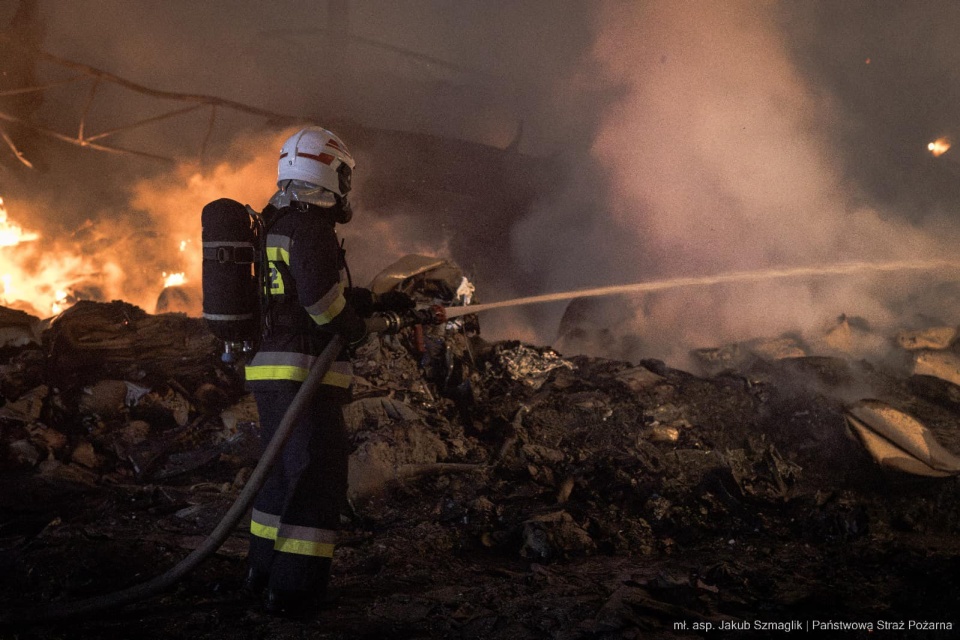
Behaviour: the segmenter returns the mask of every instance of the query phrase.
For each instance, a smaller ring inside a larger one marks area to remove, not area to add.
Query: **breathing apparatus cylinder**
[[[209,203],[202,209],[202,235],[203,257],[202,269],[203,317],[210,331],[226,344],[228,354],[237,343],[254,344],[259,338],[261,322],[260,297],[260,237],[263,232],[259,217],[248,208],[234,200],[223,198]]]

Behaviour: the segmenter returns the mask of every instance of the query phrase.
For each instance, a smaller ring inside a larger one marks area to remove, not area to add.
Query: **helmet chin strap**
[[[336,204],[331,210],[335,221],[340,224],[345,224],[351,221],[353,214],[352,206],[347,196],[335,196]]]
[[[305,212],[312,210],[317,215],[326,216],[333,222],[339,224],[346,224],[352,219],[353,213],[352,207],[349,201],[344,197],[336,196],[336,202],[333,206],[323,207],[310,202],[294,200],[283,206],[289,206]]]

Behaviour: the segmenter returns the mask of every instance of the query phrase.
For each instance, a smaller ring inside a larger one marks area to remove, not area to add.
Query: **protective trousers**
[[[342,410],[348,392],[344,389],[321,384],[317,397],[299,418],[288,441],[255,501],[252,514],[249,557],[250,568],[269,576],[268,587],[276,590],[321,592],[326,588],[338,530],[341,508],[346,499],[349,450]],[[278,382],[275,389],[254,391],[260,417],[261,437],[264,447],[274,435],[300,387],[299,383]]]

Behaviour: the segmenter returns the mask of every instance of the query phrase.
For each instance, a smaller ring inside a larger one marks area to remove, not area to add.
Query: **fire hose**
[[[55,603],[30,610],[15,616],[0,614],[0,624],[26,624],[73,617],[129,604],[157,595],[171,587],[216,551],[230,535],[253,502],[293,431],[294,426],[302,413],[316,396],[323,378],[344,346],[343,338],[336,334],[313,363],[307,376],[286,412],[274,436],[267,445],[257,465],[236,500],[204,542],[168,571],[146,582],[118,591],[73,602]],[[430,308],[400,312],[382,312],[366,320],[367,333],[396,333],[404,328],[420,324],[441,324],[446,318],[443,307],[435,306]]]

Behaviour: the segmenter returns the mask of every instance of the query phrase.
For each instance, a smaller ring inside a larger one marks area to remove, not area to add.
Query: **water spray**
[[[709,286],[722,284],[796,278],[848,275],[879,272],[960,270],[960,262],[944,260],[925,261],[900,261],[880,263],[864,262],[852,262],[833,265],[813,267],[773,268],[760,270],[731,272],[709,276],[677,277],[659,280],[578,290],[511,299],[497,302],[459,307],[449,307],[444,311],[449,319],[494,309],[590,297],[596,297],[632,293],[644,293],[690,287]]]

